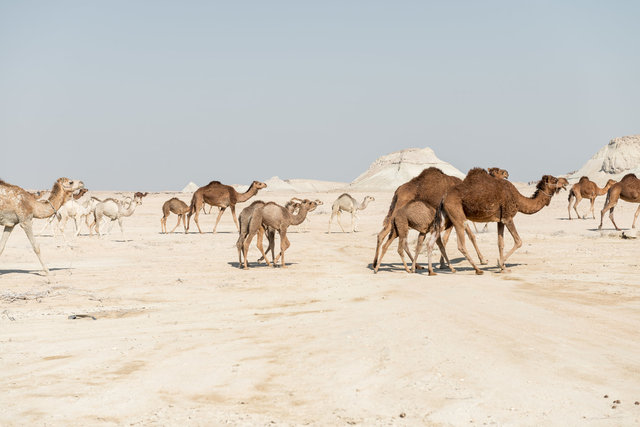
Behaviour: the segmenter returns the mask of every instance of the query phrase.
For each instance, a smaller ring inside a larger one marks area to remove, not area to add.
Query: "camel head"
[[[71,180],[65,177],[57,179],[54,186],[59,185],[62,190],[69,193],[73,193],[77,190],[84,188],[84,182],[77,180]]]
[[[618,182],[612,179],[609,179],[606,184],[605,187],[605,188],[610,187]]]
[[[508,179],[509,175],[508,171],[506,170],[495,167],[493,167],[488,169],[489,174],[494,177],[496,178],[503,179]]]
[[[307,212],[311,212],[317,208],[318,204],[316,201],[312,201],[308,199],[304,199],[300,204],[300,207],[305,207],[307,208]]]
[[[566,188],[569,184],[568,180],[566,178],[560,177],[562,178],[558,178],[557,186],[558,186],[557,192],[559,192],[561,190],[566,190]]]
[[[80,199],[83,195],[87,193],[88,189],[86,188],[82,188],[78,190],[73,194],[73,198],[77,200],[78,199]]]
[[[551,197],[557,193],[564,188],[563,184],[559,182],[559,179],[553,176],[549,175],[544,175],[540,181],[538,182],[536,187],[537,191],[541,191],[545,194]]]
[[[148,192],[143,192],[145,193],[140,192],[136,192],[134,195],[134,198],[137,197],[140,199],[142,199],[142,198],[147,196],[148,194]]]
[[[375,198],[372,196],[366,196],[364,200],[367,203],[374,201],[375,201]]]
[[[267,184],[263,182],[257,181],[253,181],[250,187],[250,188],[254,188],[258,190],[261,189],[266,188],[267,186]]]

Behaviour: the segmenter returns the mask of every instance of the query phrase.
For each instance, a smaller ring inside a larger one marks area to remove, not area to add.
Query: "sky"
[[[26,188],[49,188],[60,175],[83,180],[88,188],[98,190],[179,190],[192,180],[201,186],[212,180],[243,185],[275,176],[349,182],[365,171],[376,158],[394,151],[414,147],[431,147],[439,158],[464,171],[477,166],[506,168],[512,181],[531,181],[545,174],[560,175],[578,169],[613,137],[640,133],[640,1],[348,1],[76,1],[0,1],[0,178]]]

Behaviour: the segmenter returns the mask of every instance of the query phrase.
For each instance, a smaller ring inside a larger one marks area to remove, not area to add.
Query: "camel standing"
[[[64,229],[69,218],[73,218],[75,229],[75,237],[79,235],[82,222],[82,218],[89,228],[88,218],[94,210],[99,201],[87,194],[82,194],[77,199],[74,194],[74,197],[63,205],[59,211],[60,216],[59,227],[60,231],[64,236]]]
[[[298,207],[299,209],[300,203],[304,200],[294,197],[285,204],[285,208],[286,208],[293,214],[297,213]],[[310,219],[308,215],[305,220],[298,228],[305,232],[309,231],[308,230],[308,226],[310,223]],[[319,206],[325,204],[320,199],[315,199],[316,204]]]
[[[72,208],[73,203],[84,198],[88,190],[86,188],[82,188],[72,194],[72,197],[68,200],[58,209],[56,213],[50,216],[45,223],[43,227],[37,235],[39,236],[43,234],[45,231],[53,222],[56,218],[58,221],[58,228],[60,228],[60,224],[63,218],[68,215],[68,210]],[[38,199],[39,195],[35,193],[31,193]],[[56,226],[52,228],[55,237]]]
[[[568,216],[571,221],[571,207],[573,199],[575,198],[575,203],[573,204],[573,208],[579,220],[581,218],[578,211],[577,207],[583,198],[590,199],[590,211],[592,214],[594,220],[595,218],[594,207],[595,199],[599,196],[606,194],[611,186],[617,182],[613,179],[609,179],[604,188],[599,188],[596,183],[590,180],[587,176],[582,176],[579,181],[579,182],[573,185],[569,192],[568,199]],[[586,213],[582,218],[586,220]]]
[[[432,208],[437,209],[441,201],[447,190],[462,182],[459,178],[445,174],[439,169],[434,167],[430,167],[423,170],[420,174],[409,181],[399,186],[395,192],[388,212],[383,222],[383,229],[377,234],[377,242],[373,265],[374,271],[378,263],[378,257],[383,240],[390,235],[393,225],[393,218],[397,210],[408,204],[412,201],[421,201]],[[480,252],[471,229],[465,223],[465,229],[476,250],[481,264],[486,264],[487,262]],[[444,236],[443,241],[445,245],[448,239],[450,230]],[[444,268],[444,257],[440,259],[441,268]],[[407,253],[407,254],[413,262],[411,254]]]
[[[251,222],[254,218],[254,214],[257,209],[261,209],[266,203],[260,200],[256,200],[240,212],[239,219],[239,236],[236,243],[239,259],[239,266],[241,267],[248,268],[248,260],[246,259],[246,255],[251,240],[250,238],[247,244],[247,251],[243,250],[245,242],[250,232]],[[270,264],[263,249],[263,236],[265,231],[261,224],[259,224],[257,233],[257,246],[263,257],[258,261],[264,259],[269,267]],[[244,262],[243,260],[243,256],[245,256]]]
[[[632,203],[640,203],[640,180],[633,174],[631,173],[624,176],[620,181],[609,188],[604,206],[601,212],[601,221],[599,227],[601,230],[603,223],[603,218],[606,211],[609,210],[609,217],[616,230],[620,230],[614,220],[614,209],[619,199]],[[635,228],[636,219],[640,213],[640,205],[634,214],[634,218],[632,224],[632,228]]]
[[[337,221],[343,232],[345,232],[340,220],[341,216],[341,212],[346,212],[351,213],[351,223],[350,232],[357,232],[357,211],[364,210],[371,201],[375,201],[375,198],[371,196],[365,196],[360,206],[353,197],[347,193],[342,193],[334,202],[332,206],[332,212],[329,223],[328,233],[331,233],[331,224],[333,219],[337,214]]]
[[[168,216],[172,213],[178,215],[178,220],[176,226],[172,229],[170,233],[173,233],[175,229],[179,226],[181,219],[185,230],[185,234],[187,232],[186,219],[186,215],[189,211],[189,206],[185,202],[175,197],[166,201],[162,206],[163,216],[161,219],[161,232],[167,234],[167,229],[166,224]]]
[[[213,229],[214,234],[218,224],[222,215],[228,206],[230,207],[233,219],[236,226],[239,231],[238,221],[235,212],[235,205],[245,201],[257,194],[259,190],[267,187],[267,184],[254,180],[248,190],[244,193],[239,193],[231,186],[222,184],[218,181],[212,181],[207,185],[196,190],[193,195],[190,206],[190,210],[187,216],[187,232],[189,229],[191,216],[195,214],[194,219],[200,233],[202,233],[198,220],[200,211],[205,203],[209,204],[213,206],[218,206],[220,210]]]
[[[478,275],[484,273],[472,261],[467,251],[463,232],[465,221],[469,220],[479,222],[497,222],[499,256],[498,265],[501,271],[506,271],[505,261],[522,245],[522,241],[516,230],[513,218],[519,212],[527,214],[534,214],[550,203],[552,197],[563,187],[558,185],[558,179],[547,174],[538,182],[534,195],[528,198],[520,194],[513,184],[507,180],[493,178],[485,169],[475,168],[470,171],[462,182],[448,191],[437,213],[443,212],[446,220],[445,230],[453,226],[456,230],[459,250],[472,265]],[[505,257],[503,253],[504,245],[504,230],[505,224],[514,239],[514,246]]]
[[[47,218],[55,214],[60,207],[72,196],[73,192],[84,187],[83,182],[66,178],[59,178],[54,184],[48,199],[44,201],[37,201],[36,197],[19,187],[0,180],[0,225],[4,226],[3,234],[0,243],[0,256],[4,249],[7,241],[16,224],[20,224],[28,238],[40,262],[45,274],[49,272],[40,255],[40,249],[33,235],[32,222],[33,218]]]
[[[124,200],[119,201],[111,198],[109,198],[97,204],[94,210],[94,221],[90,228],[90,232],[94,227],[99,236],[103,235],[100,229],[100,224],[105,217],[112,222],[107,234],[111,231],[114,223],[117,219],[120,228],[122,236],[124,240],[123,218],[131,216],[134,213],[137,206],[142,204],[142,196],[136,194],[132,199],[128,197]]]
[[[285,251],[290,246],[290,242],[286,236],[287,228],[292,225],[297,225],[303,222],[308,212],[313,211],[317,206],[317,202],[305,199],[300,205],[297,215],[292,214],[284,207],[272,202],[267,203],[263,206],[259,207],[254,211],[250,225],[248,234],[243,244],[243,251],[245,266],[247,269],[247,253],[250,242],[255,234],[260,232],[261,228],[270,229],[277,231],[280,237],[280,256],[281,266],[285,268]],[[273,265],[276,266],[276,259],[273,255],[274,240],[270,234],[269,241],[269,248],[272,252]]]
[[[404,266],[406,272],[415,272],[417,265],[417,259],[422,245],[427,233],[431,232],[432,235],[427,244],[428,264],[428,269],[429,275],[436,275],[431,266],[431,256],[434,243],[437,243],[439,248],[451,271],[455,272],[449,261],[442,241],[440,237],[440,229],[441,221],[436,221],[436,209],[420,201],[413,201],[399,209],[391,220],[393,221],[391,234],[382,247],[379,261],[374,269],[376,273],[388,248],[395,238],[399,236],[398,251]],[[415,254],[412,260],[413,264],[410,271],[404,257],[404,253],[410,254],[407,241],[408,233],[410,228],[418,231],[419,233]]]

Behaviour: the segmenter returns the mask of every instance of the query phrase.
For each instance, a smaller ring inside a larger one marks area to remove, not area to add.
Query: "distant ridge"
[[[628,173],[634,173],[640,177],[640,135],[631,135],[612,139],[609,143],[600,150],[578,170],[567,175],[568,179],[577,180],[582,176],[587,176],[601,185],[609,179],[614,179],[618,180]]]

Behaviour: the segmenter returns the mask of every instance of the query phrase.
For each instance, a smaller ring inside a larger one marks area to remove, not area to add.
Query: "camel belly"
[[[13,226],[19,222],[19,218],[15,212],[7,211],[0,211],[0,225],[5,226]]]

